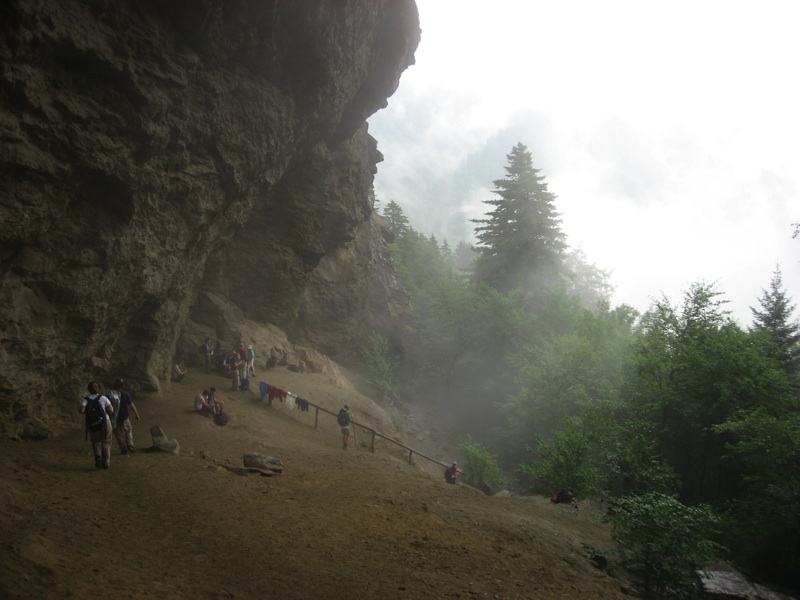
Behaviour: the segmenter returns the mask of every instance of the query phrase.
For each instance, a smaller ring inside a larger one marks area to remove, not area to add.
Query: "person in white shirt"
[[[91,439],[96,468],[110,468],[110,454],[112,431],[111,421],[109,417],[114,411],[113,406],[107,397],[99,393],[100,387],[98,383],[93,381],[89,383],[87,387],[89,395],[83,398],[79,410],[80,414],[84,414],[86,418],[87,435]]]

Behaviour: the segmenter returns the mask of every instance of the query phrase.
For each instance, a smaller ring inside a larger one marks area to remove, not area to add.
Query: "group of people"
[[[228,374],[231,378],[233,391],[243,391],[250,388],[249,383],[249,376],[255,376],[254,362],[255,360],[255,353],[252,345],[245,346],[244,342],[240,342],[233,351],[229,353],[224,363],[227,367]]]
[[[119,445],[121,454],[126,455],[133,454],[135,450],[132,427],[128,416],[132,411],[137,421],[141,420],[140,416],[129,392],[124,389],[124,381],[121,377],[114,381],[113,387],[105,395],[100,393],[100,383],[93,381],[86,386],[89,393],[81,402],[79,409],[80,414],[85,415],[87,436],[91,439],[96,469],[110,469],[111,444],[112,432]]]
[[[219,370],[225,376],[231,378],[232,389],[237,391],[249,389],[249,378],[256,375],[254,366],[256,356],[253,346],[240,342],[233,350],[222,353],[218,363]],[[201,345],[200,350],[205,359],[205,372],[211,372],[214,368],[214,346],[210,338]]]

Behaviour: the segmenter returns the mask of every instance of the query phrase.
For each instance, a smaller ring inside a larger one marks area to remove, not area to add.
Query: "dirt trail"
[[[624,584],[592,566],[584,548],[610,546],[609,530],[588,513],[550,504],[545,498],[488,497],[470,488],[443,484],[442,477],[408,465],[407,454],[381,444],[374,455],[362,446],[344,452],[334,417],[320,414],[319,429],[314,429],[314,414],[259,403],[257,392],[228,392],[224,378],[191,375],[162,397],[136,397],[142,421],[133,423],[138,453],[126,459],[113,447],[111,469],[95,471],[89,442],[84,441],[78,416],[72,434],[39,442],[0,441],[0,598],[94,598],[112,595],[119,598],[274,599],[588,598],[625,599]],[[278,367],[263,374],[268,382],[334,410],[348,401],[356,417],[385,431],[392,421],[368,399],[329,376],[297,374]],[[212,384],[225,395],[230,424],[222,428],[190,410],[194,394]],[[273,477],[235,475],[224,466],[241,466],[243,452],[258,452],[280,458],[286,471]],[[181,445],[179,455],[148,451],[151,425],[159,425]]]

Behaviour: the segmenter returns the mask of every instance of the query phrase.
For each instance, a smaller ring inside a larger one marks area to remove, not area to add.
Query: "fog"
[[[407,70],[387,108],[370,118],[370,130],[385,157],[375,179],[376,196],[384,204],[392,199],[402,207],[414,228],[450,242],[472,241],[472,218],[481,218],[494,188],[492,181],[505,176],[506,155],[517,141],[527,145],[556,199],[570,246],[583,249],[589,261],[612,273],[613,303],[629,303],[641,311],[662,294],[675,301],[695,281],[715,282],[743,326],[751,324],[751,310],[779,264],[787,292],[796,302],[800,297],[800,238],[792,239],[792,223],[800,222],[800,145],[800,92],[793,80],[793,59],[800,54],[800,40],[793,31],[795,7],[783,1],[753,4],[713,2],[704,3],[574,2],[553,3],[500,0],[490,6],[475,0],[418,0],[423,37],[413,66]]]

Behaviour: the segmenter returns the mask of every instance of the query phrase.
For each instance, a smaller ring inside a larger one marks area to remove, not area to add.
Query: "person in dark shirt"
[[[114,429],[114,435],[119,445],[122,454],[127,455],[135,452],[131,423],[129,419],[129,410],[133,412],[138,423],[140,416],[129,392],[124,389],[124,381],[121,377],[114,381],[113,389],[120,395],[120,405],[116,420],[116,425]]]
[[[459,473],[456,462],[453,462],[451,466],[446,469],[444,473],[445,481],[450,484],[457,484],[457,477]]]

